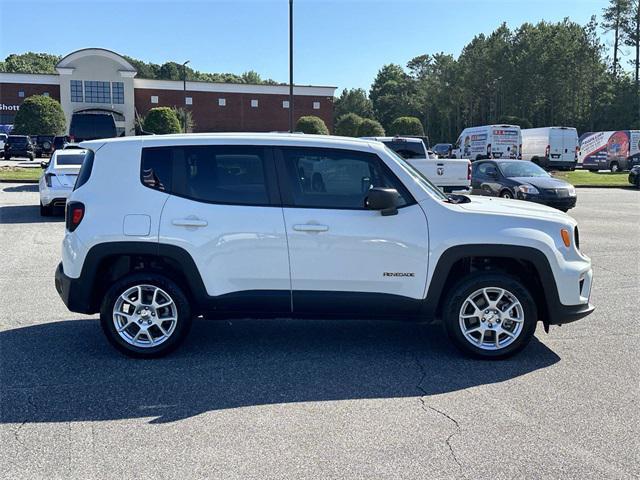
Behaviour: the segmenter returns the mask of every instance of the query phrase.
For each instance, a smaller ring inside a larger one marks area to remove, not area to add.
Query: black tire
[[[469,275],[453,287],[444,301],[443,310],[443,321],[445,329],[449,337],[456,347],[466,355],[483,359],[501,359],[509,357],[519,352],[529,343],[535,332],[537,321],[537,309],[534,300],[526,287],[516,278],[505,273],[493,273],[480,272]],[[464,335],[460,326],[460,313],[466,299],[479,289],[491,287],[501,288],[508,291],[521,303],[524,316],[524,321],[520,333],[513,342],[498,350],[486,350],[472,344]]]
[[[611,173],[616,173],[621,171],[618,162],[613,161],[610,165],[610,169]]]
[[[52,205],[48,205],[46,206],[41,203],[40,204],[40,215],[44,217],[48,217],[52,216],[53,212],[53,207]]]
[[[33,156],[35,155],[31,154],[28,156],[29,161],[33,161],[35,157]]]
[[[117,282],[109,288],[104,296],[100,310],[100,319],[102,328],[109,342],[122,353],[128,356],[138,358],[156,358],[166,355],[178,347],[188,334],[192,323],[191,310],[188,299],[182,289],[174,282],[165,276],[155,273],[140,273],[127,276]],[[171,297],[175,304],[177,311],[177,319],[174,331],[166,341],[154,347],[137,347],[126,342],[117,332],[112,317],[115,303],[126,290],[137,285],[149,285],[161,288]]]
[[[514,197],[513,193],[509,190],[504,190],[500,193],[500,197],[503,198],[509,199],[513,199]]]
[[[11,156],[6,154],[4,154],[4,160],[10,160]]]

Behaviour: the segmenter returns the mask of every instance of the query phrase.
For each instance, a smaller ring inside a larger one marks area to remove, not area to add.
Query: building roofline
[[[56,65],[56,69],[61,68],[67,68],[69,63],[75,59],[90,55],[97,55],[106,57],[111,59],[123,66],[125,71],[136,72],[136,69],[121,55],[114,51],[98,47],[90,47],[77,50],[70,53],[63,57]]]

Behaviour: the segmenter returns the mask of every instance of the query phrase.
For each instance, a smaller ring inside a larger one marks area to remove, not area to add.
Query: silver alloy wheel
[[[459,316],[459,326],[466,340],[476,347],[485,350],[500,350],[513,343],[522,333],[524,322],[524,310],[520,302],[514,294],[502,288],[494,287],[488,287],[477,290],[467,297],[462,305]]]
[[[129,344],[136,347],[146,348],[158,346],[170,338],[174,331],[178,320],[177,308],[173,299],[164,290],[152,285],[137,285],[127,289],[116,301],[113,310],[113,324],[119,336]]]

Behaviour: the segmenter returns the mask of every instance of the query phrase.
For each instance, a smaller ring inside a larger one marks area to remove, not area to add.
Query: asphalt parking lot
[[[505,362],[465,360],[449,344],[439,326],[359,321],[269,321],[197,322],[182,349],[162,360],[142,361],[122,357],[106,343],[96,319],[68,312],[53,287],[53,273],[59,259],[64,226],[62,218],[42,219],[38,213],[37,185],[0,184],[0,477],[9,479],[208,478],[324,478],[639,478],[640,472],[640,355],[638,325],[640,311],[640,191],[621,189],[579,189],[579,206],[570,212],[580,222],[582,247],[594,262],[595,284],[592,299],[597,312],[580,322],[552,329],[547,335],[539,325],[535,339],[522,354]]]

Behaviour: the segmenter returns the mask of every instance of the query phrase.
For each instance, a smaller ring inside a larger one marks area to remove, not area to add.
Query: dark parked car
[[[441,158],[449,158],[453,147],[454,146],[450,143],[439,143],[434,145],[432,150]]]
[[[640,188],[640,164],[633,166],[629,173],[628,178],[629,183],[633,185],[637,188]]]
[[[36,157],[40,158],[44,155],[51,155],[54,150],[54,135],[39,135],[31,138],[36,140],[35,141],[34,149]]]
[[[5,142],[4,151],[4,159],[8,160],[14,157],[24,157],[28,158],[33,161],[35,157],[34,146],[30,137],[23,135],[10,135]]]
[[[565,211],[575,207],[577,199],[575,187],[563,180],[555,178],[539,166],[528,161],[520,160],[483,160],[474,163],[472,173],[472,193],[477,194],[519,199],[544,204]]]
[[[70,142],[70,137],[68,136],[55,136],[53,143],[53,150],[63,149],[65,145],[66,144]]]

